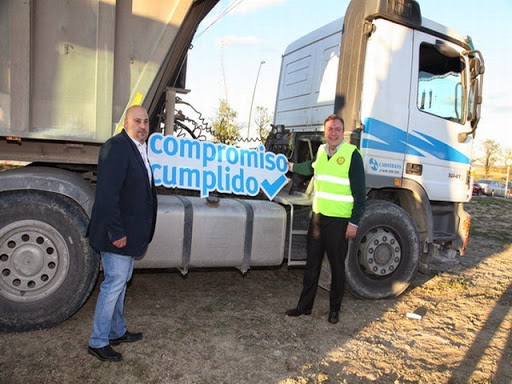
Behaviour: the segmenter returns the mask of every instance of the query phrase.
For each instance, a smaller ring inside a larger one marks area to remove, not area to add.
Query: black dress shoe
[[[109,345],[99,348],[88,347],[88,353],[93,356],[97,357],[99,360],[104,361],[118,362],[122,360],[122,354],[121,354],[117,352]]]
[[[124,335],[118,338],[114,339],[110,339],[109,341],[111,345],[118,345],[125,342],[135,342],[141,340],[143,337],[142,333],[132,333],[128,331],[126,331]]]
[[[311,315],[312,312],[311,309],[305,310],[299,307],[295,307],[295,308],[287,310],[286,313],[287,316],[293,317],[297,317],[303,315]]]
[[[329,314],[328,318],[328,322],[332,324],[334,324],[338,323],[339,319],[339,312],[337,311],[331,311]]]

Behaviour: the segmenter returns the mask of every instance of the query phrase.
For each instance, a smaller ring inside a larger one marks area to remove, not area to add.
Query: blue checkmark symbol
[[[278,178],[272,183],[265,179],[261,184],[261,188],[270,200],[272,200],[279,191],[287,182],[287,178],[283,175],[282,175]]]

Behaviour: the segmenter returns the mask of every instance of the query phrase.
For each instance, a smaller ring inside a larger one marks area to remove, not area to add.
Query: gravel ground
[[[0,333],[0,384],[76,383],[294,383],[512,383],[512,200],[481,197],[473,200],[468,206],[473,216],[472,233],[467,253],[457,265],[438,264],[429,275],[418,274],[410,288],[400,298],[378,301],[361,300],[347,294],[343,303],[339,324],[333,326],[327,322],[328,292],[319,290],[312,316],[287,318],[283,311],[295,305],[301,288],[302,269],[289,269],[285,266],[274,269],[251,270],[245,278],[237,270],[193,271],[185,279],[176,271],[136,272],[127,294],[126,313],[130,330],[144,332],[144,341],[115,347],[125,356],[121,363],[102,363],[86,353],[98,287],[82,309],[70,319],[52,329],[22,333]],[[409,313],[420,314],[420,319],[407,317]]]

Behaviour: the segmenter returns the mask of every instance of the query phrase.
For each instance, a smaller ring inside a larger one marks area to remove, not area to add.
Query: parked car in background
[[[488,179],[481,179],[476,181],[480,186],[484,195],[491,196],[499,196],[504,197],[509,195],[509,192],[505,193],[506,192],[505,183],[496,180]]]
[[[476,182],[473,183],[472,195],[481,196],[483,194],[482,187]]]

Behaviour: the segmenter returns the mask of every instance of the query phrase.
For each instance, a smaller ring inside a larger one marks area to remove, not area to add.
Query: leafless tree
[[[271,130],[270,125],[272,123],[273,117],[271,113],[269,112],[267,108],[261,106],[257,106],[255,116],[254,121],[257,126],[258,131],[258,135],[262,143],[265,142]]]
[[[213,142],[221,142],[230,145],[236,144],[241,139],[240,130],[240,125],[236,120],[238,113],[234,110],[233,110],[226,100],[222,99],[219,102],[219,107],[216,113],[216,116],[212,124],[212,133],[214,137]]]
[[[491,139],[487,139],[483,144],[483,157],[481,161],[484,165],[485,175],[486,178],[489,177],[490,171],[491,169],[496,163],[500,157],[501,153],[501,147],[496,141]]]

